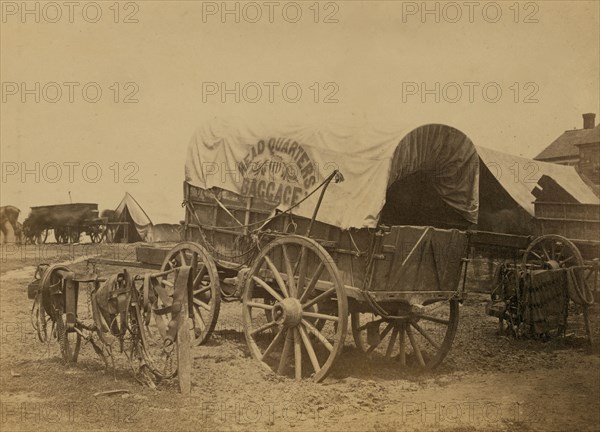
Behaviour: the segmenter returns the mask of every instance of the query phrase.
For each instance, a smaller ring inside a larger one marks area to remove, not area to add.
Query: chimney
[[[595,113],[585,113],[587,114],[583,114],[583,129],[593,129],[595,126]]]

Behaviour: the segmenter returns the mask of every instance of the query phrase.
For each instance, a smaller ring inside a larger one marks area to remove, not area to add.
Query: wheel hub
[[[302,307],[300,301],[295,298],[284,298],[281,302],[277,302],[272,309],[273,319],[277,324],[289,327],[297,326],[301,322],[302,316]]]

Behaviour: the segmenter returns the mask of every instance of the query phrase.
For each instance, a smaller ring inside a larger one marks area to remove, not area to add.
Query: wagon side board
[[[359,302],[365,301],[362,290],[367,288],[377,302],[400,302],[421,303],[426,299],[448,299],[457,291],[461,274],[462,260],[466,253],[468,240],[465,232],[456,230],[443,230],[434,228],[397,226],[386,229],[359,229],[345,230],[316,221],[311,229],[311,237],[317,240],[331,255],[339,270],[349,297]],[[298,216],[286,214],[276,218],[262,226],[262,222],[272,214],[276,204],[252,197],[244,197],[221,189],[204,190],[184,183],[184,195],[188,206],[185,217],[186,239],[204,244],[213,255],[219,266],[225,268],[250,264],[252,256],[249,252],[253,246],[245,241],[250,230],[261,227],[260,234],[265,241],[288,233],[303,235],[307,230],[310,220]],[[371,278],[367,278],[367,270],[371,257],[373,269]],[[318,288],[327,289],[328,281],[320,281]],[[384,239],[380,242],[375,241],[378,236]]]

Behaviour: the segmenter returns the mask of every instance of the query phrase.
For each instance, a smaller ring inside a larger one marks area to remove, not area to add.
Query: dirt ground
[[[211,430],[243,431],[264,430],[387,431],[535,431],[600,430],[600,357],[597,347],[589,348],[584,337],[582,316],[575,311],[569,317],[569,333],[566,338],[545,342],[515,339],[497,335],[497,320],[485,315],[486,294],[471,294],[461,307],[459,329],[449,357],[433,372],[420,373],[413,370],[401,370],[395,361],[368,360],[354,347],[351,336],[347,337],[345,349],[328,378],[323,383],[297,382],[268,373],[251,358],[242,331],[240,303],[224,303],[214,336],[209,343],[193,350],[194,363],[192,397],[183,397],[178,393],[176,380],[161,382],[155,391],[134,380],[123,355],[117,355],[116,372],[105,370],[103,363],[89,345],[82,346],[77,365],[67,367],[62,363],[57,342],[39,343],[30,323],[31,301],[27,299],[26,289],[38,262],[76,262],[71,266],[78,274],[86,271],[85,256],[101,254],[106,258],[133,259],[133,245],[95,247],[84,245],[59,247],[55,245],[44,248],[10,246],[2,249],[0,285],[0,395],[2,431],[69,431],[120,430],[186,431]],[[593,332],[596,344],[600,344],[600,312],[597,304],[591,310]],[[109,396],[94,393],[118,389],[127,391]],[[103,273],[118,270],[103,265]]]

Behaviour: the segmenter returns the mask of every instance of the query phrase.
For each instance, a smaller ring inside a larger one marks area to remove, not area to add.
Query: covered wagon
[[[276,373],[323,380],[345,342],[348,319],[356,345],[367,352],[397,358],[403,367],[436,367],[449,352],[458,324],[459,306],[463,293],[460,282],[465,269],[469,238],[465,229],[478,221],[478,156],[469,138],[455,128],[434,124],[422,126],[406,134],[327,126],[310,127],[244,126],[215,121],[197,131],[190,144],[185,169],[184,196],[186,242],[177,245],[164,260],[163,270],[192,263],[196,269],[191,306],[197,344],[206,341],[215,325],[221,300],[240,299],[243,303],[244,332],[253,357]]]

